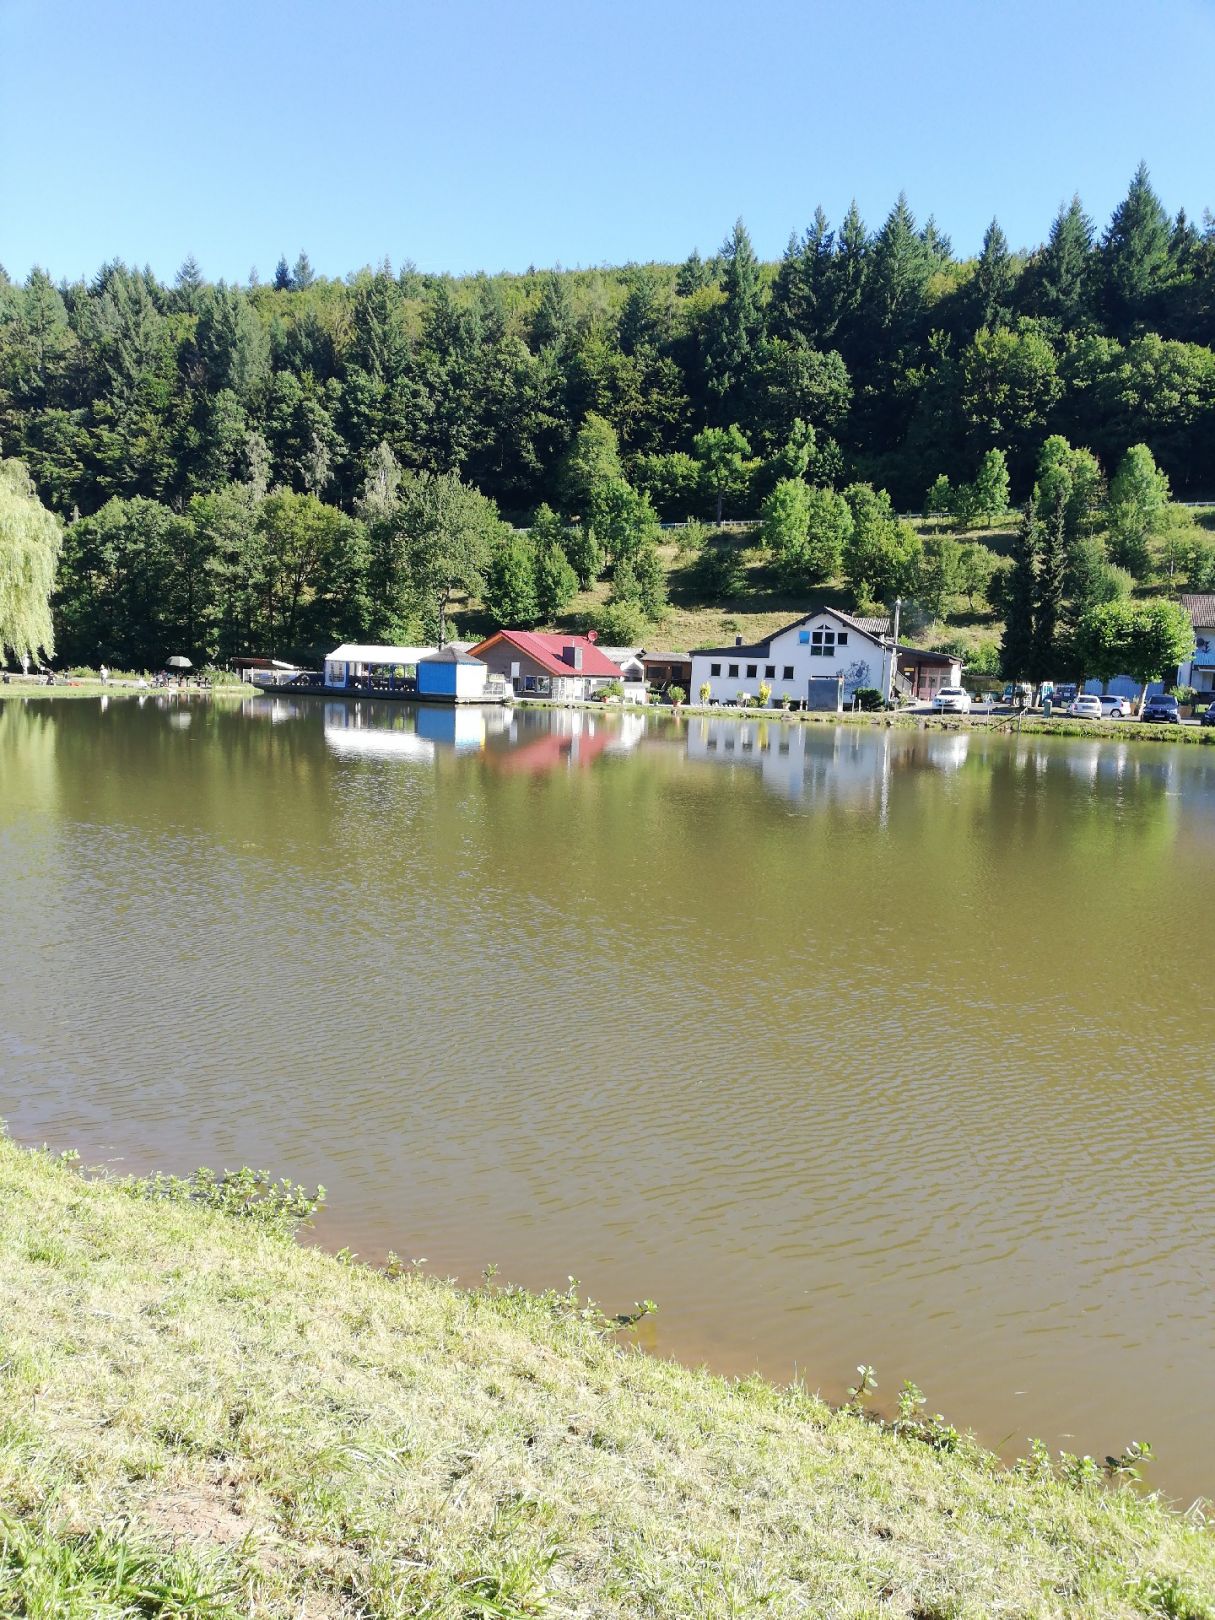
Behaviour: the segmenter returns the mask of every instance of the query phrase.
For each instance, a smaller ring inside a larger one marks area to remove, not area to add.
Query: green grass
[[[0,1613],[58,1620],[137,1616],[303,1620],[565,1616],[821,1616],[953,1620],[993,1616],[1215,1615],[1215,1545],[1209,1531],[1134,1489],[1068,1485],[1041,1459],[1018,1474],[964,1440],[948,1452],[827,1406],[805,1391],[713,1377],[634,1351],[568,1295],[457,1287],[410,1272],[397,1278],[296,1245],[267,1226],[189,1203],[141,1198],[0,1139]]]

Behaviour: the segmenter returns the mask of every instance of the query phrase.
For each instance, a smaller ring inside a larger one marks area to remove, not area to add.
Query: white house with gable
[[[803,703],[811,696],[811,681],[842,676],[845,704],[859,688],[875,688],[885,694],[891,690],[893,662],[894,684],[905,696],[930,701],[940,686],[960,683],[961,661],[950,655],[893,644],[888,620],[862,619],[830,607],[814,611],[755,644],[744,644],[740,636],[732,646],[692,650],[691,701],[699,701],[702,686],[708,685],[710,702],[735,703],[741,691],[756,700],[761,683],[771,687],[770,703]]]

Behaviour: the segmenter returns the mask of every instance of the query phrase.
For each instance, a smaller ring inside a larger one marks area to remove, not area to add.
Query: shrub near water
[[[461,1290],[399,1265],[392,1275],[292,1243],[286,1233],[310,1212],[313,1194],[252,1173],[90,1184],[69,1167],[0,1142],[0,1613],[69,1620],[135,1616],[313,1620],[557,1616],[955,1616],[1207,1616],[1215,1599],[1215,1548],[1202,1524],[1182,1522],[1133,1486],[1113,1488],[1078,1464],[1067,1479],[1041,1446],[1013,1473],[923,1407],[922,1392],[906,1386],[891,1424],[874,1422],[874,1372],[863,1367],[848,1410],[835,1413],[805,1390],[721,1379],[643,1355],[572,1287],[535,1296],[513,1288]],[[1136,1470],[1142,1458],[1130,1448],[1115,1461]]]

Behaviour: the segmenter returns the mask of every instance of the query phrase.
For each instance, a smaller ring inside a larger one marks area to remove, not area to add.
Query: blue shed
[[[448,646],[418,661],[417,667],[417,694],[419,698],[449,703],[485,701],[488,669],[484,662],[452,646]]]

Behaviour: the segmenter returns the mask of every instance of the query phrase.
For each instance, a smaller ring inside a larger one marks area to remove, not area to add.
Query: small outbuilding
[[[453,646],[449,645],[420,659],[417,665],[417,695],[419,699],[450,704],[486,702],[491,700],[487,695],[488,667],[483,661]],[[500,700],[500,695],[495,693],[494,700]]]

